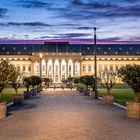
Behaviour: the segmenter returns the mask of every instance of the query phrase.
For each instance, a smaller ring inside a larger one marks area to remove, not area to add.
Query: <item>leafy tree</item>
[[[94,92],[95,90],[95,76],[91,75],[84,75],[86,76],[81,76],[80,78],[80,82],[86,85],[86,89],[88,89],[89,85],[91,87]]]
[[[106,68],[104,70],[99,72],[99,76],[101,78],[99,79],[101,86],[107,89],[107,93],[110,94],[112,93],[110,93],[111,91],[111,90],[115,84],[117,79],[117,72],[113,71],[114,70],[110,71]]]
[[[14,65],[10,65],[9,69],[10,69],[9,83],[14,89],[16,93],[17,95],[18,93],[18,89],[20,86],[20,80],[21,76],[19,71],[18,71]]]
[[[31,85],[31,78],[30,77],[27,77],[23,78],[23,83],[27,90],[27,92],[29,92],[29,88]]]
[[[62,84],[63,83],[70,86],[72,89],[72,84],[74,80],[74,79],[75,78],[71,77],[66,78],[68,79],[62,80]]]
[[[80,83],[81,83],[85,84],[87,90],[88,88],[88,86],[89,84],[87,79],[88,75],[84,75],[86,76],[81,76],[79,79]]]
[[[10,62],[6,60],[2,60],[0,63],[0,102],[1,100],[1,95],[4,88],[7,84],[8,84],[11,72],[11,68],[9,67],[13,66],[9,63]]]
[[[48,78],[44,78],[43,81],[44,81],[46,86],[49,87],[49,86],[52,82],[52,79]]]
[[[34,90],[35,86],[39,86],[42,82],[42,78],[41,78],[37,76],[32,76],[30,77],[31,83],[32,88],[33,87]]]
[[[133,89],[134,93],[134,98],[135,102],[139,102],[140,86],[140,65],[139,65],[133,64],[135,65],[127,65],[124,67],[120,68],[118,74],[119,72],[119,77],[121,77],[122,81],[126,83]]]
[[[80,79],[77,77],[74,78],[74,83],[77,84],[78,87],[78,83],[80,82]]]

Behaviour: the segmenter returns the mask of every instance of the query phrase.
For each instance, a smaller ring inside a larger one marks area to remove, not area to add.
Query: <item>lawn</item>
[[[131,90],[112,90],[111,93],[112,93],[114,97],[114,101],[122,105],[126,105],[126,102],[129,101],[133,101],[133,91]],[[106,94],[106,90],[97,90],[99,91],[99,95],[102,96]]]
[[[11,102],[14,94],[15,94],[15,91],[12,89],[4,89],[2,93],[2,101],[7,101],[7,103]],[[21,94],[23,94],[23,91],[27,90],[24,88],[20,88],[19,90],[18,88],[18,93]]]

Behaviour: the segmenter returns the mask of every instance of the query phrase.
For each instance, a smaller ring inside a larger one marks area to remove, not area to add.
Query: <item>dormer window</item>
[[[122,50],[121,46],[120,48],[119,46],[119,50]]]
[[[18,51],[17,54],[20,54],[20,51]]]
[[[108,50],[111,50],[111,47],[108,47]]]

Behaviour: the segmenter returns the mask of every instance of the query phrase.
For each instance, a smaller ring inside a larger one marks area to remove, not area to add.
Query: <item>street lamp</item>
[[[96,27],[94,27],[94,64],[95,78],[95,99],[98,99],[97,88],[97,50],[96,37]]]
[[[40,58],[40,76],[42,79],[42,60],[43,54],[41,53],[39,54]]]

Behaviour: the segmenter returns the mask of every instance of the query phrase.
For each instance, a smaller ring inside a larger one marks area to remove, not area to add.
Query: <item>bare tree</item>
[[[107,93],[110,94],[111,94],[111,90],[115,84],[117,79],[117,71],[109,70],[106,68],[102,71],[99,71],[99,73],[100,81],[99,79],[101,86],[107,89]]]

